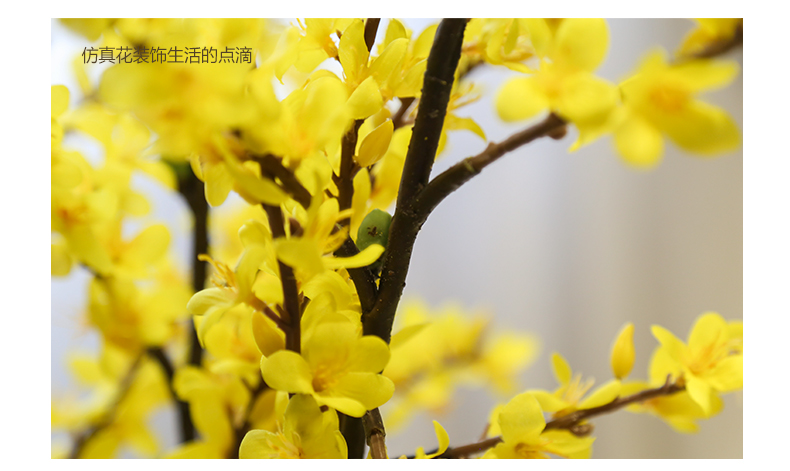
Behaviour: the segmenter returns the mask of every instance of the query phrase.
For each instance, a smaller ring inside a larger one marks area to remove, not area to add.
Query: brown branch
[[[670,395],[685,390],[685,386],[681,386],[672,382],[670,377],[668,377],[666,383],[660,387],[639,392],[632,395],[616,399],[610,403],[593,408],[578,410],[569,414],[559,417],[547,423],[545,429],[570,429],[586,419],[613,412],[633,403],[641,402],[658,397]]]
[[[407,124],[405,118],[409,109],[414,102],[416,97],[402,97],[404,98],[399,98],[400,102],[400,106],[392,118],[393,126],[395,130]]]
[[[295,201],[305,208],[309,208],[312,198],[310,192],[304,187],[291,170],[283,166],[281,159],[271,154],[264,155],[253,155],[252,159],[261,166],[262,174],[276,178],[280,180],[282,187]]]
[[[669,376],[664,385],[657,388],[649,389],[622,398],[618,398],[607,404],[589,409],[582,409],[554,419],[546,423],[544,430],[557,429],[565,429],[573,432],[579,430],[582,421],[598,416],[614,412],[631,404],[642,402],[658,397],[671,395],[684,390],[686,388],[671,380]],[[462,458],[484,451],[495,446],[502,441],[501,435],[475,443],[449,449],[435,458],[439,459],[443,458],[447,459]],[[589,427],[583,429],[589,432]]]
[[[367,18],[365,22],[364,34],[364,38],[368,51],[372,51],[372,50],[381,18]]]
[[[300,327],[301,315],[301,309],[299,299],[299,295],[295,276],[292,268],[281,261],[278,260],[278,264],[283,294],[282,322],[287,328],[285,331],[285,349],[299,353],[301,350],[301,331]],[[277,206],[262,204],[262,206],[267,215],[271,232],[274,239],[285,237],[285,224],[281,208]]]
[[[466,23],[466,19],[443,19],[439,25],[428,57],[422,92],[417,115],[403,169],[395,213],[393,218],[379,286],[379,293],[374,307],[364,321],[364,334],[378,336],[388,342],[391,336],[391,329],[397,307],[404,288],[413,246],[422,223],[412,206],[416,197],[428,182],[436,153],[453,84],[455,71],[459,62]]]
[[[91,428],[78,436],[75,440],[73,448],[68,458],[79,458],[87,443],[100,432],[111,425],[115,418],[118,409],[121,403],[125,398],[130,390],[135,376],[142,361],[143,355],[139,355],[134,361],[127,372],[121,380],[119,387],[118,393],[112,404],[98,422]]]
[[[209,207],[204,192],[204,183],[196,177],[190,169],[185,177],[179,180],[179,191],[184,197],[192,213],[194,219],[193,236],[192,269],[192,289],[195,294],[204,289],[207,272],[207,263],[197,259],[199,255],[208,253],[209,249],[208,232],[208,219]],[[199,341],[193,318],[189,320],[189,351],[188,364],[200,367],[202,362],[203,350]],[[182,434],[180,439],[183,443],[195,440],[196,434],[189,409],[179,405],[178,408]]]
[[[743,23],[737,26],[733,36],[727,40],[715,42],[708,45],[700,51],[691,54],[688,58],[691,59],[701,59],[712,58],[726,53],[734,49],[743,45]]]
[[[353,197],[353,177],[355,172],[358,168],[354,160],[354,156],[358,138],[358,131],[364,120],[356,120],[354,124],[344,136],[341,145],[341,155],[340,172],[339,176],[335,181],[338,188],[338,201],[340,212],[351,208]],[[349,225],[349,217],[339,221],[342,226]]]
[[[418,213],[422,216],[422,220],[426,219],[432,210],[446,197],[482,171],[486,167],[508,153],[541,137],[552,135],[563,130],[566,122],[554,114],[550,114],[545,120],[511,136],[500,143],[490,143],[482,153],[465,159],[452,166],[433,179],[419,196],[415,206]]]
[[[261,378],[259,383],[255,390],[251,392],[250,400],[247,406],[244,417],[244,421],[239,427],[234,430],[234,445],[231,449],[229,459],[239,459],[239,449],[244,437],[252,428],[252,424],[250,421],[250,416],[256,403],[258,398],[269,388],[265,381]]]
[[[346,268],[355,286],[360,302],[363,317],[372,310],[375,303],[378,292],[375,276],[369,268],[365,267],[357,268]],[[359,250],[351,238],[347,238],[343,245],[335,251],[335,255],[343,257],[349,257],[358,254]]]
[[[367,412],[362,418],[365,430],[366,440],[371,452],[372,459],[387,459],[387,454],[385,441],[386,433],[381,415],[379,409],[376,408]]]
[[[173,381],[175,370],[172,364],[161,347],[150,347],[147,351],[148,355],[157,361],[165,374],[169,390],[173,399],[176,403],[182,440],[187,441],[191,441],[184,438],[191,435],[192,433],[194,437],[194,432],[189,405],[186,401],[180,400],[174,388]]]

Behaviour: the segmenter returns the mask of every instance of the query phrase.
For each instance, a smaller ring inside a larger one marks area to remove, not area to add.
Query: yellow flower
[[[228,310],[241,303],[246,303],[252,307],[262,311],[262,302],[254,295],[253,288],[260,266],[266,257],[266,250],[259,245],[250,245],[242,255],[234,271],[223,264],[215,261],[206,255],[198,256],[200,260],[207,261],[215,267],[216,273],[212,282],[216,287],[204,289],[192,296],[187,305],[187,311],[191,314],[203,317],[198,330],[198,336],[202,343],[206,334],[211,327],[217,323]]]
[[[103,350],[101,358],[97,359],[80,356],[73,357],[70,366],[80,382],[93,388],[91,397],[75,402],[52,401],[52,430],[61,428],[73,431],[83,430],[105,420],[110,421],[87,441],[81,450],[78,458],[96,458],[101,459],[114,458],[125,445],[129,445],[143,457],[154,457],[160,448],[157,439],[147,424],[155,410],[170,401],[170,395],[159,365],[153,361],[143,358],[136,367],[127,390],[123,392],[123,384],[130,372],[134,362],[125,352],[110,347]]]
[[[698,404],[691,398],[687,391],[682,391],[671,395],[661,396],[628,406],[626,410],[637,413],[647,413],[657,416],[666,422],[675,430],[682,433],[694,433],[698,431],[699,427],[696,421],[716,415],[723,407],[723,402],[718,396],[712,396],[711,412],[707,415]],[[651,388],[651,384],[644,382],[631,382],[623,384],[622,395],[630,395]]]
[[[294,268],[300,281],[305,283],[328,270],[362,267],[369,265],[377,260],[385,250],[383,246],[376,244],[371,245],[354,256],[341,258],[330,256],[324,258],[324,254],[332,253],[341,245],[346,238],[345,231],[332,232],[336,224],[342,217],[339,211],[338,200],[334,198],[330,198],[322,203],[317,198],[308,212],[304,226],[304,234],[299,237],[283,238],[277,239],[274,243],[278,258],[284,263]]]
[[[547,58],[541,60],[540,69],[532,76],[515,78],[506,83],[497,95],[496,104],[500,117],[507,122],[527,119],[550,109],[564,119],[578,125],[584,126],[604,120],[615,105],[617,96],[615,87],[591,74],[603,60],[608,49],[609,37],[607,25],[603,19],[567,19],[562,21],[548,49]]]
[[[337,413],[333,410],[322,412],[315,400],[310,395],[296,395],[291,398],[285,411],[283,424],[275,433],[264,430],[253,430],[247,433],[242,441],[239,452],[239,458],[246,459],[347,459],[348,454],[345,440],[339,430]]]
[[[738,321],[728,324],[718,313],[708,312],[700,316],[689,334],[688,343],[684,343],[667,330],[657,325],[652,326],[652,333],[662,345],[654,355],[651,367],[651,382],[665,381],[667,375],[682,376],[689,395],[702,409],[708,415],[713,414],[716,392],[729,392],[743,388],[743,376],[742,323]]]
[[[538,400],[531,393],[522,393],[514,398],[501,409],[497,422],[501,431],[502,442],[487,451],[483,458],[514,459],[522,459],[549,458],[548,454],[569,458],[575,458],[587,454],[591,448],[594,438],[590,437],[580,438],[565,430],[552,430],[544,431],[546,423]]]
[[[328,322],[317,325],[311,334],[302,340],[302,355],[286,350],[281,350],[262,360],[261,367],[263,378],[269,386],[281,391],[312,395],[319,404],[329,406],[348,415],[360,417],[368,410],[381,406],[391,398],[395,387],[391,380],[378,373],[384,369],[390,357],[389,348],[383,340],[374,336],[359,337],[357,327],[351,321],[341,322]]]
[[[610,403],[620,395],[621,383],[617,380],[612,380],[600,386],[588,395],[587,393],[593,386],[594,380],[590,379],[583,382],[580,373],[574,376],[570,367],[565,359],[558,353],[553,353],[552,358],[553,373],[560,384],[559,388],[552,393],[539,390],[528,390],[539,402],[544,411],[554,413],[554,417],[566,415],[580,409],[588,409]]]
[[[615,145],[618,151],[629,164],[645,167],[655,166],[659,161],[663,152],[662,134],[667,136],[676,145],[686,151],[702,155],[714,155],[733,150],[740,145],[740,133],[735,123],[726,111],[695,99],[697,93],[722,87],[732,81],[738,70],[736,63],[703,59],[685,62],[675,65],[668,64],[662,52],[657,51],[646,56],[635,75],[620,85],[624,108],[620,111],[614,131]]]
[[[173,380],[173,386],[179,398],[189,403],[190,412],[196,428],[200,433],[200,439],[182,445],[166,457],[171,458],[205,458],[209,459],[227,458],[235,442],[235,434],[234,429],[240,426],[251,397],[250,391],[238,377],[226,375],[216,375],[192,366],[185,366],[177,371]]]

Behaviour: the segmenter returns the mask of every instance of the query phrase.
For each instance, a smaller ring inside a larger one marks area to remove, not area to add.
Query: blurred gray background
[[[420,297],[436,308],[451,300],[493,313],[495,330],[526,330],[539,336],[544,346],[537,361],[521,378],[524,388],[556,388],[549,360],[552,351],[564,354],[574,371],[604,381],[610,378],[609,353],[613,338],[625,322],[634,322],[637,359],[631,378],[645,378],[650,354],[656,343],[648,328],[656,322],[685,338],[695,318],[704,311],[715,310],[728,319],[743,318],[743,150],[713,159],[698,158],[680,152],[667,142],[664,160],[655,171],[641,172],[624,166],[608,137],[571,155],[566,151],[576,137],[573,131],[561,142],[543,139],[504,157],[442,203],[425,224],[415,246],[405,296]],[[741,458],[743,454],[743,419],[742,392],[726,395],[724,412],[702,424],[700,433],[683,436],[653,416],[622,412],[596,419],[594,458]],[[52,280],[52,398],[66,394],[73,386],[63,358],[68,350],[96,350],[97,337],[79,323],[86,292],[87,274],[75,271],[69,278]],[[609,20],[611,43],[609,55],[597,74],[616,82],[636,68],[641,56],[658,45],[672,52],[695,24],[685,19],[616,20]],[[501,399],[479,390],[460,390],[449,415],[441,417],[418,416],[405,431],[387,438],[391,456],[413,452],[416,446],[432,447],[436,444],[431,418],[440,420],[456,446],[477,440],[492,408]],[[474,117],[492,141],[500,141],[526,125],[505,125],[496,118],[492,97],[501,83],[513,73],[505,69],[481,67],[469,77],[482,85],[486,96],[457,114]],[[187,208],[173,195],[139,178],[134,184],[151,196],[153,212],[139,223],[167,221],[173,231],[175,256],[185,265],[189,257]],[[88,42],[71,34],[52,20],[52,84],[66,84],[76,95],[77,89],[68,64]],[[481,151],[486,144],[470,133],[455,132],[434,170],[434,175],[461,159]],[[742,128],[743,86],[741,74],[728,88],[704,96],[707,101],[727,109]],[[160,436],[167,437],[173,427],[169,410],[156,418]],[[98,148],[88,140],[70,137],[67,143],[99,156]],[[427,20],[405,20],[415,32],[432,22]],[[743,64],[740,50],[727,56]]]

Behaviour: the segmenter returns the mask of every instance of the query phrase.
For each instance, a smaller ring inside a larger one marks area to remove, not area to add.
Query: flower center
[[[668,84],[662,84],[652,89],[649,95],[650,99],[654,106],[666,112],[675,113],[679,112],[685,107],[690,98],[689,92],[679,87]]]

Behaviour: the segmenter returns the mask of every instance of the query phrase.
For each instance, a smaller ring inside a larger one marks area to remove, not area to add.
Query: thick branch
[[[460,57],[466,23],[466,19],[443,19],[438,26],[432,47],[427,60],[427,66],[420,100],[408,151],[405,160],[397,201],[397,208],[400,209],[407,205],[428,182],[438,145],[454,80],[454,76]]]
[[[349,459],[365,459],[365,433],[363,423],[361,418],[354,417],[338,412],[339,424],[339,429],[345,440],[347,445]]]
[[[425,219],[436,206],[447,196],[459,188],[465,183],[478,174],[486,167],[508,153],[541,137],[548,136],[564,129],[565,121],[551,113],[545,120],[511,136],[500,143],[490,143],[482,153],[465,159],[452,166],[433,179],[419,196],[416,204],[415,202],[416,211]]]
[[[466,19],[445,19],[439,24],[428,59],[421,97],[408,151],[405,159],[395,214],[393,218],[381,278],[378,298],[374,307],[364,321],[364,333],[375,335],[389,342],[393,320],[404,287],[414,242],[424,220],[420,221],[412,206],[417,195],[427,184],[437,149],[456,70],[460,58]]]

